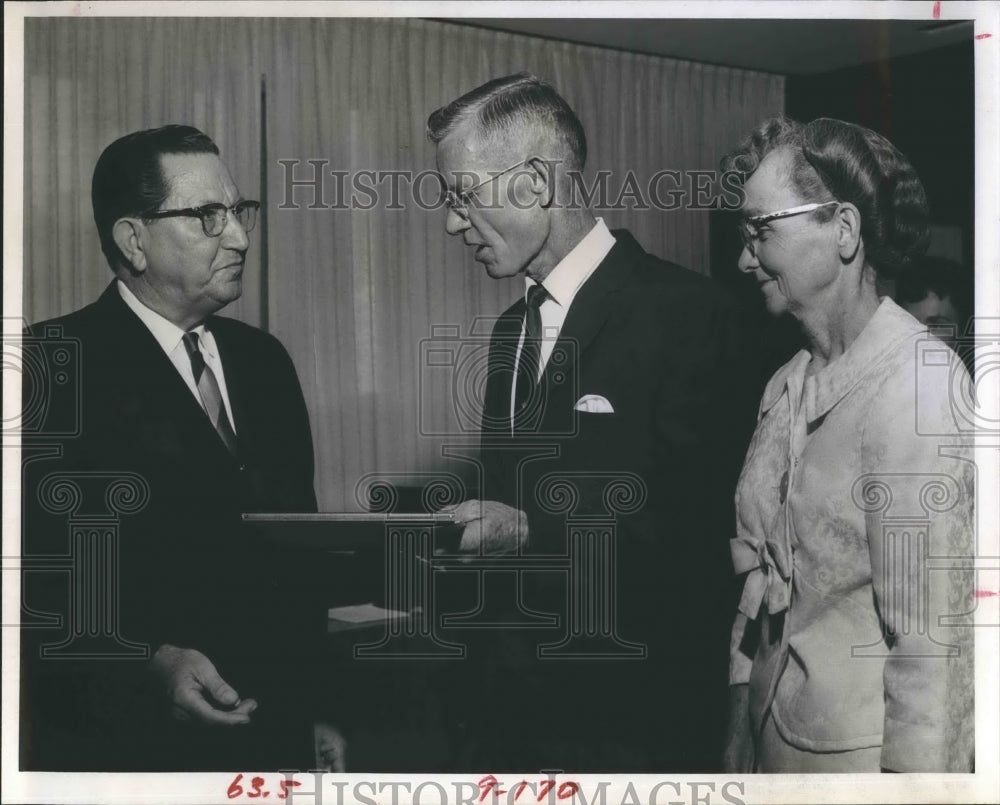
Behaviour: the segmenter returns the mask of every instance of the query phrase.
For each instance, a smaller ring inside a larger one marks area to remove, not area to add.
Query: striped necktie
[[[217,380],[211,368],[207,365],[199,348],[199,335],[192,331],[184,334],[183,341],[191,362],[195,382],[204,408],[220,437],[230,452],[237,455],[237,438],[227,414]]]
[[[540,307],[550,296],[541,283],[529,287],[527,294],[524,326],[525,334],[517,365],[515,380],[514,407],[512,421],[514,429],[530,429],[537,421],[542,408],[540,394],[536,393],[539,389],[540,359],[542,328]]]

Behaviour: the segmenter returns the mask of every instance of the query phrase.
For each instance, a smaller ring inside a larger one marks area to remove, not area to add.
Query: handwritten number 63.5
[[[271,792],[260,790],[265,782],[264,778],[256,776],[251,778],[249,788],[245,791],[247,798],[255,798],[268,797]],[[238,774],[227,790],[228,799],[234,799],[244,794],[244,787],[239,783],[243,780],[244,774]],[[280,790],[276,795],[276,799],[283,800],[288,796],[288,788],[300,786],[302,782],[283,779],[279,781]]]

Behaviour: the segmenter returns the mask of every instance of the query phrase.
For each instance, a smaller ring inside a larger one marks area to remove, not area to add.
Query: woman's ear
[[[843,202],[836,211],[834,221],[837,228],[837,241],[840,257],[845,263],[853,260],[861,247],[862,242],[861,231],[861,216],[856,206],[848,202]]]
[[[117,220],[113,226],[112,235],[115,243],[132,268],[133,272],[138,273],[144,272],[146,268],[146,260],[142,240],[142,222],[139,218],[125,217]]]

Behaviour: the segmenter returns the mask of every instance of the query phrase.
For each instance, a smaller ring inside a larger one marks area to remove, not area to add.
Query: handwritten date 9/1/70
[[[535,795],[535,802],[541,802],[548,797],[551,791],[555,788],[556,798],[560,800],[572,798],[581,789],[575,781],[565,781],[556,786],[556,781],[550,777],[542,780],[536,785],[522,779],[509,792],[501,787],[501,784],[494,775],[488,775],[477,782],[481,793],[477,802],[482,803],[488,798],[513,793],[512,797],[508,796],[508,801],[517,801],[528,787],[532,789],[530,793]]]

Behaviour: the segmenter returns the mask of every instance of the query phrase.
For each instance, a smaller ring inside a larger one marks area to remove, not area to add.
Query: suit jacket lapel
[[[588,347],[605,323],[613,307],[613,295],[629,282],[637,250],[641,255],[641,248],[628,233],[616,232],[616,244],[575,296],[543,375],[548,400],[559,399],[558,389],[573,390],[576,384],[572,382],[557,382],[557,375],[562,373],[571,380],[575,377],[582,359]],[[547,407],[547,414],[551,415],[554,411]],[[568,404],[572,406],[575,401],[571,399]]]
[[[114,350],[119,359],[121,371],[129,373],[123,380],[123,387],[132,390],[140,406],[140,416],[144,410],[151,418],[158,417],[158,412],[169,411],[161,420],[186,422],[200,434],[197,438],[211,451],[222,450],[227,456],[231,455],[210,421],[171,361],[148,329],[123,301],[113,281],[97,302]]]

